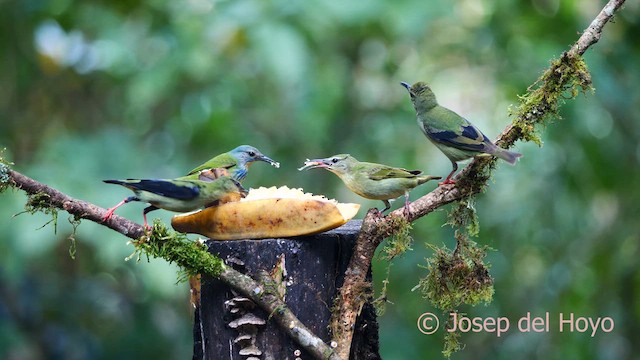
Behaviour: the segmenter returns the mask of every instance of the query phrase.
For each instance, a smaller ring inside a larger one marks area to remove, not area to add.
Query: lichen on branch
[[[0,194],[12,185],[10,176],[9,172],[10,168],[13,164],[4,158],[4,152],[7,150],[3,148],[0,151]]]

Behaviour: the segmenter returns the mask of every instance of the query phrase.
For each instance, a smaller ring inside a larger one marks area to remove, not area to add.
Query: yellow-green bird
[[[136,196],[129,196],[107,211],[102,221],[110,219],[117,208],[127,203],[134,201],[145,202],[151,204],[143,210],[144,227],[148,229],[147,213],[154,210],[163,209],[178,212],[187,212],[214,205],[220,202],[227,202],[231,199],[238,200],[247,193],[238,181],[228,176],[219,177],[210,175],[206,171],[197,179],[188,179],[184,177],[175,179],[138,179],[116,180],[104,180],[105,183],[121,185],[133,191]]]
[[[467,120],[453,111],[439,105],[431,88],[425,82],[418,82],[412,85],[405,82],[400,83],[408,90],[417,115],[417,121],[420,128],[429,140],[447,156],[453,165],[453,169],[441,184],[447,184],[456,183],[451,178],[458,169],[457,162],[476,156],[483,156],[492,155],[502,159],[513,165],[522,155],[499,147],[495,144],[477,128]]]
[[[417,186],[434,179],[441,179],[441,177],[426,175],[422,175],[420,170],[408,170],[370,162],[361,162],[349,154],[339,154],[327,158],[308,160],[299,170],[314,168],[324,168],[336,174],[351,191],[367,199],[382,200],[385,205],[382,213],[391,207],[389,200],[394,199],[402,195],[405,195],[405,207],[409,202],[409,191]]]
[[[186,177],[190,179],[197,179],[199,172],[210,169],[217,168],[223,168],[228,170],[231,177],[238,181],[242,181],[246,176],[250,165],[256,161],[263,161],[268,163],[277,168],[281,165],[279,163],[266,156],[253,146],[247,145],[241,145],[230,151],[219,155],[211,159],[190,171]]]

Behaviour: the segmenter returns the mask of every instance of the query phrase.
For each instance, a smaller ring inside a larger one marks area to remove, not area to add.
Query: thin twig
[[[625,0],[610,0],[604,7],[594,20],[593,20],[589,26],[582,34],[578,40],[569,51],[570,54],[583,55],[589,47],[599,41],[604,27],[608,21],[610,21],[614,14],[625,2]]]

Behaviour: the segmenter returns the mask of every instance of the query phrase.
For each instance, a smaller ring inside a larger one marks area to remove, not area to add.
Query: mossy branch
[[[146,232],[142,226],[117,215],[112,216],[108,221],[102,221],[107,210],[87,202],[73,198],[51,187],[39,182],[11,169],[8,163],[0,160],[0,191],[12,187],[23,190],[29,195],[28,211],[43,211],[56,215],[58,210],[65,210],[74,217],[74,221],[81,219],[87,219],[108,227],[132,239],[132,243],[136,248],[134,255],[163,258],[169,262],[174,262],[183,269],[185,277],[201,274],[205,274],[218,278],[239,293],[249,298],[268,313],[272,314],[275,321],[280,325],[281,329],[303,348],[317,359],[341,360],[335,351],[307,328],[288,308],[280,298],[265,291],[263,285],[246,275],[226,266],[222,260],[208,252],[203,244],[189,240],[183,235],[169,230],[159,222],[155,221],[151,232]]]
[[[138,255],[138,261],[143,254],[148,257],[161,258],[171,263],[175,263],[181,267],[183,273],[180,277],[180,280],[185,280],[189,277],[201,274],[206,274],[218,278],[226,267],[224,263],[219,257],[215,256],[208,252],[206,246],[202,243],[193,241],[188,239],[185,234],[170,231],[162,222],[156,219],[150,232],[131,242],[135,247],[137,251],[132,255]]]
[[[408,205],[408,209],[400,208],[383,217],[371,211],[366,216],[345,276],[344,284],[340,290],[336,303],[340,306],[333,313],[332,323],[339,324],[339,328],[334,331],[333,336],[338,345],[337,350],[340,356],[345,359],[349,357],[354,326],[364,298],[358,291],[362,286],[377,247],[385,237],[390,235],[394,230],[390,225],[396,217],[404,217],[407,222],[412,222],[449,203],[470,198],[484,190],[497,161],[492,157],[481,157],[473,160],[456,178],[457,183],[439,187],[419,199]],[[591,89],[591,78],[585,63],[581,56],[588,48],[599,40],[604,26],[618,9],[624,4],[625,0],[610,0],[573,46],[558,59],[552,61],[550,67],[529,88],[526,94],[520,97],[520,101],[515,111],[511,111],[514,118],[513,122],[505,128],[495,143],[504,148],[509,148],[518,140],[532,141],[538,144],[542,143],[536,129],[547,123],[550,118],[557,117],[557,109],[563,102]]]

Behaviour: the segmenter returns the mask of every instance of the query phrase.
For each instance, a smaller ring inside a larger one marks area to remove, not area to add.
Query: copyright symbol
[[[420,332],[424,334],[429,335],[435,333],[438,329],[439,325],[439,321],[438,317],[431,313],[427,312],[422,314],[417,321],[417,327]]]

